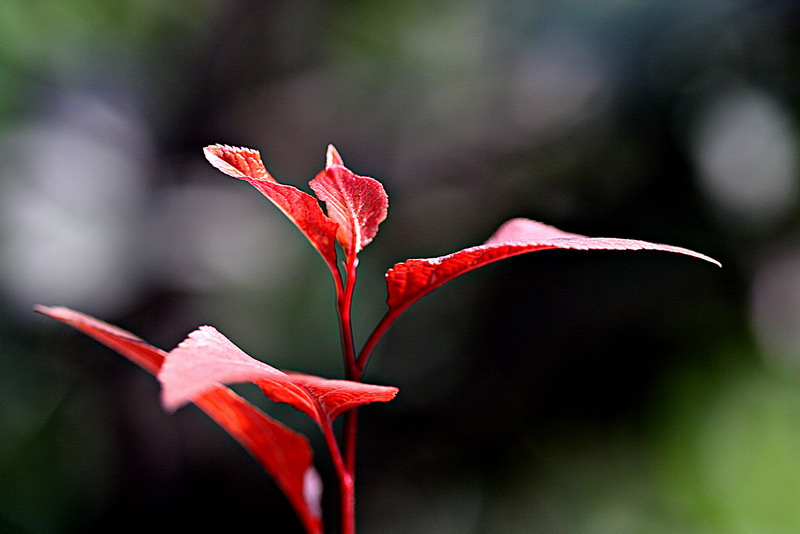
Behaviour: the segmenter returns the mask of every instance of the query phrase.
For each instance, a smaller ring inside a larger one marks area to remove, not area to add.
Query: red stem
[[[357,425],[357,411],[353,409],[344,414],[342,445],[344,456],[343,458],[332,432],[326,439],[333,458],[338,456],[338,460],[334,459],[340,482],[340,497],[342,534],[355,534],[355,468]],[[352,329],[351,312],[352,302],[356,278],[357,257],[347,258],[345,265],[345,282],[343,290],[337,288],[337,308],[345,369],[346,379],[360,381],[363,374],[359,369],[357,364]],[[335,454],[332,447],[336,447]]]
[[[357,258],[355,255],[344,263],[345,275],[343,284],[341,273],[337,270],[334,276],[337,292],[337,308],[344,361],[346,379],[361,382],[366,365],[377,344],[392,324],[407,306],[389,310],[379,322],[365,343],[360,353],[356,356],[352,328],[351,313],[352,301],[356,279]],[[325,437],[340,483],[341,528],[343,534],[355,534],[355,472],[357,429],[357,410],[353,409],[345,413],[342,434],[342,450],[338,446],[330,424],[324,429]]]
[[[355,534],[355,507],[354,478],[344,461],[332,427],[331,422],[320,406],[319,412],[322,429],[325,441],[330,453],[339,482],[341,534]]]
[[[378,343],[389,328],[405,308],[388,310],[376,326],[362,348],[356,359],[357,375],[359,380],[363,374],[370,357]]]
[[[357,368],[351,320],[351,312],[352,300],[356,279],[356,269],[358,262],[357,258],[348,259],[345,265],[345,285],[344,290],[337,295],[337,308],[339,319],[340,332],[344,358],[345,362],[345,371],[347,379],[353,379],[353,373]]]
[[[352,298],[356,280],[356,269],[358,261],[355,257],[346,263],[346,287],[343,294],[343,298],[338,302],[339,310],[340,327],[345,365],[345,372],[347,380],[361,381],[363,374],[357,364],[353,338],[351,316]],[[354,408],[345,414],[343,433],[343,448],[347,467],[354,478],[355,472],[355,459],[357,428],[357,413]]]

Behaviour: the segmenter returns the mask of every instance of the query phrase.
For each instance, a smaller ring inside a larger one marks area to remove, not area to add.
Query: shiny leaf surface
[[[169,353],[159,376],[163,389],[163,403],[166,409],[174,410],[221,383],[230,384],[249,382],[257,384],[268,397],[274,401],[288,404],[305,413],[322,427],[346,410],[369,403],[389,401],[395,397],[398,388],[373,385],[343,380],[331,380],[315,376],[296,373],[286,373],[250,357],[214,328],[205,326],[193,332],[175,349]]]

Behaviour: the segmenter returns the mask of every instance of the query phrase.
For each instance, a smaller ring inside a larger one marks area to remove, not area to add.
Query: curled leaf
[[[603,250],[654,250],[684,254],[720,265],[716,260],[688,249],[636,240],[613,238],[594,238],[566,232],[545,224],[527,219],[518,218],[507,221],[483,245],[467,248],[445,256],[423,259],[411,259],[394,265],[386,274],[388,296],[387,301],[391,313],[396,316],[421,297],[461,275],[499,260],[534,251],[550,249]]]
[[[335,242],[338,224],[326,216],[318,202],[314,197],[292,186],[279,183],[268,173],[257,150],[217,144],[205,147],[204,153],[209,163],[227,175],[247,181],[262,193],[292,221],[308,239],[335,272],[337,268],[336,263]]]
[[[330,380],[315,376],[296,373],[286,373],[250,357],[214,328],[204,326],[193,332],[177,348],[170,352],[158,377],[162,384],[162,400],[166,409],[173,410],[194,399],[219,383],[231,384],[249,382],[257,384],[268,397],[274,401],[288,404],[305,413],[322,427],[345,411],[368,403],[389,401],[395,397],[398,388],[366,384],[343,380]]]
[[[306,438],[269,417],[226,387],[215,384],[193,399],[196,405],[210,416],[248,451],[274,479],[296,511],[307,532],[311,534],[322,534],[320,501],[321,497],[321,484],[319,476],[312,464],[313,452]],[[151,373],[156,374],[163,366],[167,353],[153,346],[131,333],[82,313],[63,307],[36,306],[36,311],[66,324],[86,334],[116,351]]]
[[[357,175],[344,166],[341,157],[331,144],[328,149],[326,168],[311,181],[310,185],[320,200],[325,201],[329,218],[338,223],[337,238],[345,251],[348,260],[354,260],[356,256],[366,245],[370,243],[377,233],[379,225],[387,216],[388,198],[381,183],[372,178]]]

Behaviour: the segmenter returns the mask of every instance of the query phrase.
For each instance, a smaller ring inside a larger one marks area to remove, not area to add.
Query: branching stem
[[[358,370],[358,377],[363,376],[366,366],[376,346],[393,323],[404,309],[389,309],[376,326],[362,348],[356,359],[356,366]]]

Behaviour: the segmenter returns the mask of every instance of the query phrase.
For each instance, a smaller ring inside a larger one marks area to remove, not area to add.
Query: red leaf
[[[286,372],[294,385],[303,387],[320,404],[322,411],[332,420],[350,409],[375,402],[387,402],[393,399],[399,390],[395,387],[365,384],[347,380],[326,379],[317,376],[291,372]],[[267,396],[272,397],[271,391],[275,384],[267,381],[259,381],[258,383]]]
[[[163,388],[163,403],[166,409],[174,410],[219,383],[231,384],[245,382],[253,382],[260,386],[263,392],[274,401],[286,403],[305,413],[322,427],[346,410],[368,403],[389,401],[397,394],[397,388],[365,384],[342,380],[330,380],[314,376],[295,373],[285,373],[250,357],[214,328],[205,326],[193,332],[177,348],[170,352],[159,375]]]
[[[270,200],[297,226],[333,269],[337,269],[336,263],[335,240],[337,229],[337,223],[325,216],[317,200],[310,195],[292,186],[278,183],[268,172],[262,162],[258,150],[217,144],[205,147],[204,153],[208,161],[215,167],[227,175],[248,181]]]
[[[194,402],[243,446],[274,479],[296,511],[307,531],[312,534],[322,534],[322,527],[320,505],[321,481],[312,464],[313,453],[306,438],[267,416],[226,387],[217,385],[206,389],[205,393],[195,398]],[[36,311],[66,324],[90,336],[121,354],[153,374],[157,373],[165,360],[167,353],[147,343],[129,332],[68,308],[37,306]]]
[[[702,254],[683,248],[635,240],[612,238],[593,238],[561,231],[551,226],[530,220],[519,218],[507,221],[483,244],[440,257],[423,259],[411,259],[395,265],[386,273],[388,297],[387,301],[391,313],[396,316],[411,304],[431,291],[465,273],[493,262],[517,255],[544,249],[611,250],[654,250],[678,253],[695,257],[720,265],[716,260]]]
[[[309,184],[319,198],[326,203],[328,216],[339,225],[336,236],[346,253],[348,260],[353,260],[363,247],[370,243],[377,233],[379,225],[387,216],[388,198],[381,183],[372,178],[357,175],[345,167],[340,156],[333,146],[329,144],[326,169],[319,173]]]
[[[158,372],[164,360],[166,353],[160,349],[153,347],[136,335],[87,315],[65,307],[48,307],[39,305],[34,308],[36,312],[57,320],[80,331],[119,353],[154,375]]]
[[[276,482],[292,505],[308,533],[322,534],[321,509],[322,480],[312,464],[313,452],[306,438],[266,415],[226,387],[217,386],[193,401],[251,453]]]
[[[328,149],[326,155],[326,168],[332,167],[334,165],[339,165],[344,166],[343,160],[338,152],[332,144],[328,146]]]

